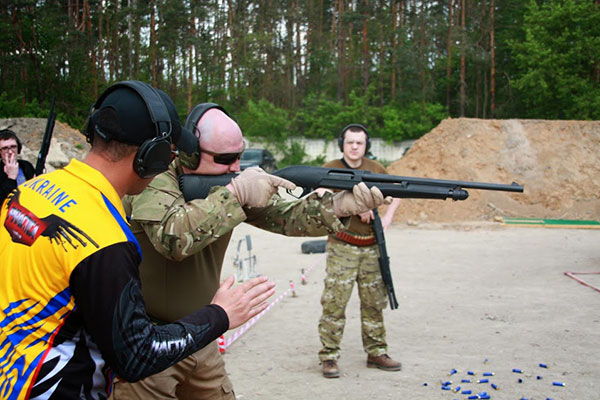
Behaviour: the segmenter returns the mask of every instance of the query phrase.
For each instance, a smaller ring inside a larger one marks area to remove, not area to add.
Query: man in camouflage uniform
[[[351,294],[354,282],[357,282],[361,311],[361,328],[363,347],[367,355],[367,367],[391,371],[401,370],[401,364],[388,356],[382,311],[387,303],[387,294],[381,275],[378,260],[378,248],[370,222],[374,213],[370,210],[362,214],[352,216],[348,227],[329,236],[326,248],[327,254],[326,278],[321,301],[323,311],[318,327],[322,348],[319,352],[324,377],[337,378],[340,374],[337,362],[340,356],[340,346],[345,324],[345,310]],[[366,128],[358,124],[351,124],[343,129],[337,142],[343,154],[343,158],[328,162],[323,166],[331,168],[344,168],[368,170],[374,173],[388,173],[381,164],[365,157],[370,145]],[[393,215],[399,204],[399,199],[394,199],[381,220],[385,230],[391,223]]]
[[[209,304],[214,292],[218,289],[223,260],[233,229],[242,222],[273,232],[291,236],[323,236],[337,231],[344,227],[339,218],[367,210],[385,201],[380,191],[369,190],[364,184],[355,186],[353,192],[343,192],[338,195],[312,193],[300,200],[289,202],[275,194],[278,187],[294,188],[291,182],[268,174],[258,168],[250,168],[241,173],[225,187],[213,187],[205,199],[185,201],[178,185],[178,176],[184,173],[193,173],[201,175],[218,175],[240,171],[239,159],[244,149],[243,135],[239,127],[218,105],[198,105],[207,109],[201,113],[193,127],[199,137],[199,152],[196,160],[181,156],[171,164],[168,171],[156,177],[141,195],[124,198],[124,203],[131,218],[132,230],[140,243],[144,256],[140,270],[143,294],[149,314],[159,324],[172,321],[201,305]],[[161,373],[132,384],[119,381],[115,386],[113,399],[235,399],[232,385],[227,375],[223,359],[215,342]],[[190,115],[197,115],[194,109]]]

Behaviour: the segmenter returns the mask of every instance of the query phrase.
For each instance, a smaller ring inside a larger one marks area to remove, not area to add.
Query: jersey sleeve
[[[210,305],[173,323],[164,325],[154,325],[147,315],[140,288],[138,269],[139,257],[133,243],[118,243],[94,253],[78,264],[71,274],[70,285],[76,304],[76,312],[80,314],[86,329],[96,343],[108,365],[112,367],[116,374],[123,379],[132,382],[156,373],[177,362],[203,347],[220,336],[228,329],[229,321],[225,311],[217,305]]]

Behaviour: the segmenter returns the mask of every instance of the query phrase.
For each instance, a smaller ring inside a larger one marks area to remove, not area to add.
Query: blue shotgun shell
[[[460,393],[465,394],[471,394],[472,392],[472,390],[464,390]]]
[[[475,375],[475,372],[471,371],[467,371],[467,374],[470,375]]]
[[[524,372],[520,369],[518,369],[514,368],[513,370],[512,368],[512,372],[517,373],[522,373]]]
[[[555,386],[566,386],[565,383],[556,381],[555,380],[552,384]]]
[[[484,371],[483,376],[493,376],[496,375],[492,372],[485,372]]]
[[[481,379],[476,381],[478,382],[476,383],[488,383],[489,381],[489,379]]]
[[[449,373],[448,375],[452,375],[457,373],[458,372],[457,370],[453,368]]]
[[[492,383],[491,386],[493,389],[498,390],[499,390],[499,388],[496,384]]]
[[[462,378],[461,383],[471,383],[471,380],[469,379],[463,379]]]
[[[541,363],[539,363],[539,367],[544,368],[548,368],[547,364]]]

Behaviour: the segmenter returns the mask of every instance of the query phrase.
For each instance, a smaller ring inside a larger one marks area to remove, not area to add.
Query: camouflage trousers
[[[376,356],[387,353],[387,344],[385,338],[385,330],[382,310],[387,306],[387,294],[381,277],[378,259],[378,250],[376,245],[360,247],[344,243],[337,243],[327,242],[327,262],[325,283],[321,301],[323,311],[318,327],[320,339],[323,347],[319,352],[319,359],[323,361],[329,359],[338,359],[340,355],[340,346],[346,321],[345,310],[351,295],[354,284],[356,281],[360,300],[361,332],[364,351],[371,355]]]

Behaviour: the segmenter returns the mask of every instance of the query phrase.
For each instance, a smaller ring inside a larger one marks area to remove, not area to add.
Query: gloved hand
[[[346,191],[342,191],[336,194],[333,199],[333,208],[334,212],[338,217],[342,217],[364,213],[383,204],[390,204],[393,199],[389,196],[384,198],[384,196],[378,188],[374,186],[370,189],[366,186],[365,182],[361,182],[354,186],[352,192]]]
[[[267,173],[257,167],[252,167],[246,169],[235,178],[231,182],[227,187],[230,189],[237,198],[239,203],[243,206],[254,207],[264,207],[272,196],[277,192],[279,186],[292,190],[296,188],[295,184],[287,180]]]

